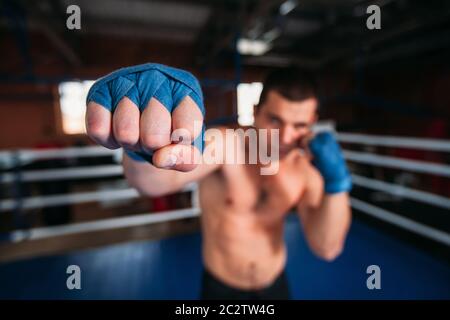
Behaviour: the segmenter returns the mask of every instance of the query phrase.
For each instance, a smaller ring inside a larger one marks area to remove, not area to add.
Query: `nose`
[[[295,133],[294,128],[291,127],[293,126],[285,126],[281,128],[280,137],[282,145],[288,145],[292,143],[295,138]]]

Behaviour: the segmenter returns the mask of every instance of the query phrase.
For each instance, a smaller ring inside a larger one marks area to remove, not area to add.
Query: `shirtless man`
[[[190,182],[197,181],[199,185],[203,242],[202,250],[204,266],[202,293],[203,299],[289,299],[289,291],[285,273],[286,247],[283,238],[284,218],[294,207],[300,219],[303,231],[311,250],[318,256],[328,261],[333,260],[341,253],[351,220],[348,191],[351,187],[351,179],[338,145],[331,134],[323,133],[311,138],[311,127],[316,122],[318,103],[315,84],[308,74],[295,68],[281,69],[270,74],[265,81],[259,104],[256,108],[254,128],[262,129],[279,129],[279,157],[276,164],[279,171],[272,175],[261,175],[262,163],[253,164],[191,162],[192,155],[203,157],[201,149],[188,143],[174,143],[171,133],[183,128],[176,141],[191,141],[202,137],[201,131],[192,123],[203,120],[204,112],[200,86],[192,75],[184,71],[160,65],[148,64],[119,70],[98,81],[89,92],[86,121],[88,135],[98,143],[108,148],[124,148],[123,170],[129,183],[144,195],[157,196],[175,192]],[[205,133],[208,148],[223,150],[214,154],[225,157],[230,148],[226,142],[215,146],[216,139],[207,139],[211,129]],[[248,142],[244,140],[238,147],[239,152],[248,153]],[[219,128],[220,132],[225,133],[225,128]]]

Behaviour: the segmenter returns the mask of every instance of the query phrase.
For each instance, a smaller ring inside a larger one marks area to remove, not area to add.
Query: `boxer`
[[[290,295],[285,270],[287,252],[283,237],[283,226],[286,215],[294,209],[298,214],[305,238],[313,253],[326,261],[333,261],[342,251],[351,220],[348,192],[351,188],[351,179],[339,146],[331,133],[321,133],[313,136],[311,128],[317,120],[318,102],[316,85],[312,77],[302,69],[290,68],[273,71],[265,80],[259,103],[256,107],[254,129],[268,129],[268,137],[275,131],[279,136],[279,155],[275,161],[278,169],[274,175],[260,175],[261,163],[231,163],[224,161],[189,161],[197,156],[202,159],[204,148],[213,149],[219,157],[226,157],[232,145],[208,138],[212,129],[204,130],[194,123],[203,121],[205,111],[200,85],[193,75],[185,71],[157,64],[146,64],[118,70],[96,82],[87,96],[86,132],[97,143],[111,149],[123,147],[124,151],[123,165],[125,176],[130,184],[145,196],[158,196],[175,192],[190,182],[198,181],[201,211],[203,260],[204,266],[201,297],[205,299],[289,299]],[[248,152],[248,140],[244,140],[237,149],[245,156]],[[225,126],[213,129],[225,134]],[[174,142],[173,132],[178,132]]]

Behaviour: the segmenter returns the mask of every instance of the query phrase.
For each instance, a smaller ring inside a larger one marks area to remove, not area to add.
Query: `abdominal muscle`
[[[280,214],[275,219],[264,217],[268,212],[260,213],[254,204],[257,200],[251,190],[242,190],[246,187],[242,183],[237,193],[227,192],[224,187],[225,181],[220,175],[214,174],[200,182],[200,201],[202,209],[203,258],[206,269],[217,278],[229,286],[245,290],[252,290],[259,289],[269,286],[283,270],[286,262],[286,250],[283,238],[283,220]],[[274,217],[278,214],[273,212]]]

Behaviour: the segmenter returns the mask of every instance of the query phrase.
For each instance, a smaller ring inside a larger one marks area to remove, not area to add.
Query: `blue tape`
[[[350,173],[346,165],[346,163],[339,145],[331,132],[322,132],[315,136],[313,140],[310,142],[309,147],[314,157],[313,160],[313,164],[319,171],[324,178],[325,186],[325,192],[331,194],[341,192],[350,191],[352,187],[352,182]]]
[[[113,113],[120,100],[126,96],[139,108],[141,112],[147,107],[149,102],[152,97],[157,99],[171,114],[180,103],[186,96],[190,96],[200,109],[204,118],[205,110],[202,93],[199,81],[190,73],[183,70],[154,63],[145,64],[123,68],[113,72],[97,80],[90,89],[86,100],[86,104],[93,101],[101,105]],[[126,153],[133,159],[137,161],[147,161],[151,163],[151,155],[147,154],[134,152],[126,150]],[[194,140],[193,145],[203,152],[204,127],[202,133],[199,137]]]

